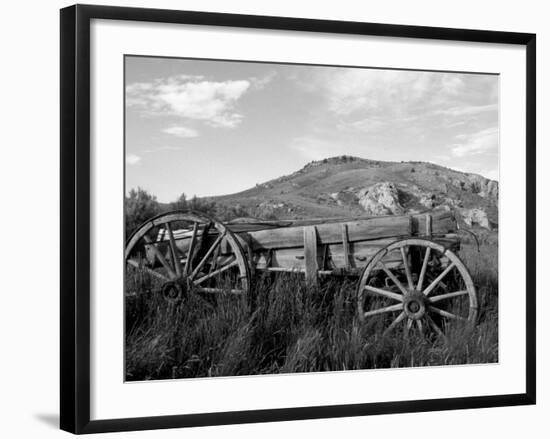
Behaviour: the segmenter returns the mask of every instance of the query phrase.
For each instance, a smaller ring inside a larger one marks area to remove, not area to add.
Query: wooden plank
[[[346,225],[345,223],[341,225],[342,229],[342,242],[344,258],[344,267],[347,269],[351,268],[350,253],[350,248],[349,241],[347,223]]]
[[[253,252],[253,258],[252,262],[255,267],[260,270],[269,267],[277,268],[283,270],[305,270],[305,263],[304,250],[301,246],[296,248],[291,248],[273,249],[263,252]],[[350,262],[353,268],[363,268],[374,255],[381,249],[396,241],[395,237],[394,238],[366,241],[350,243],[349,248]],[[340,241],[340,243],[328,245],[329,264],[326,269],[331,268],[342,269],[346,267],[343,245]],[[446,247],[450,247],[457,242],[457,235],[450,235],[447,237],[438,237],[433,240]],[[401,263],[401,257],[396,253],[384,258],[385,262],[392,258],[397,263]]]
[[[317,245],[317,235],[316,226],[305,226],[303,229],[303,240],[305,263],[305,273],[306,283],[310,285],[317,285],[318,274]]]
[[[408,216],[380,217],[346,222],[349,242],[363,241],[377,239],[395,237],[409,237],[411,230],[411,221]],[[303,243],[303,226],[279,228],[249,232],[250,244],[253,250],[276,248],[302,247]],[[341,223],[330,223],[316,225],[319,244],[333,244],[342,242]],[[456,224],[451,213],[445,212],[434,215],[432,230],[433,234],[444,234],[456,231]],[[417,215],[414,220],[424,219],[424,215]]]
[[[394,241],[401,237],[409,237],[412,231],[424,235],[425,231],[426,217],[425,213],[411,216],[405,216],[377,217],[337,223],[318,224],[316,227],[319,245],[342,245],[342,225],[346,226],[351,256],[350,262],[353,266],[353,244],[360,242],[370,243],[374,241],[387,240]],[[303,226],[296,227],[283,227],[266,230],[236,233],[237,238],[245,248],[248,244],[253,252],[264,252],[271,249],[298,248],[303,248]],[[456,223],[450,212],[432,214],[432,235],[437,240],[443,235],[456,231]],[[179,231],[173,230],[174,235],[178,249],[184,254],[186,254],[193,231]],[[220,245],[222,254],[232,251],[225,238]],[[216,239],[217,234],[208,234],[207,245]],[[201,231],[197,231],[197,238],[201,237]],[[158,248],[163,248],[161,243]],[[422,227],[418,227],[419,221]]]
[[[433,219],[431,214],[426,214],[426,218],[425,220],[426,224],[426,228],[425,232],[427,237],[431,237],[433,232]]]

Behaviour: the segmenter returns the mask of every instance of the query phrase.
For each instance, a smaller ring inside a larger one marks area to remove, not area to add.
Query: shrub
[[[185,192],[184,194],[183,192],[175,202],[170,203],[170,206],[171,210],[184,210],[188,209],[188,204],[186,196]]]
[[[127,197],[125,197],[125,222],[126,238],[142,223],[161,212],[160,206],[155,196],[150,194],[145,190],[140,187],[136,189],[131,189]]]

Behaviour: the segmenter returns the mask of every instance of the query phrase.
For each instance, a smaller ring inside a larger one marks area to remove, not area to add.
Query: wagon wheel
[[[359,319],[364,322],[380,319],[385,328],[385,335],[401,326],[407,336],[413,329],[423,334],[428,330],[443,335],[451,322],[462,322],[473,325],[477,317],[477,299],[476,292],[471,276],[460,258],[450,250],[434,242],[422,239],[405,239],[391,244],[377,253],[366,266],[360,278],[357,294]]]
[[[138,293],[147,290],[160,291],[167,300],[178,301],[190,293],[211,294],[228,293],[247,296],[249,292],[250,282],[249,268],[242,247],[233,233],[220,222],[204,214],[190,211],[177,211],[159,215],[144,223],[132,234],[127,242],[125,253],[127,276],[127,284],[132,283]]]

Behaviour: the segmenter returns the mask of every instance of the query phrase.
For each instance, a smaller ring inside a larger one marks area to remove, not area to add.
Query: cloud
[[[251,80],[237,80],[215,81],[208,80],[201,76],[177,75],[149,82],[132,83],[126,87],[126,102],[129,107],[134,108],[148,114],[173,116],[189,120],[201,121],[215,127],[233,128],[239,124],[243,117],[235,108],[236,103],[247,91],[251,85]]]
[[[429,96],[441,90],[443,86],[443,80],[442,75],[428,72],[419,72],[388,70],[362,69],[346,69],[321,74],[318,84],[325,91],[330,110],[339,115],[348,115],[356,112],[385,111],[389,110],[393,113],[407,107],[426,105]]]
[[[498,108],[497,104],[491,104],[487,105],[468,105],[460,106],[439,110],[436,113],[446,115],[453,116],[470,116],[477,115],[481,113],[492,112],[497,112]]]
[[[343,122],[337,126],[341,129],[352,129],[364,132],[365,133],[375,133],[380,131],[386,127],[387,123],[383,121],[372,118],[361,118],[363,119],[356,120],[349,122]]]
[[[127,154],[126,156],[126,160],[125,160],[127,165],[134,165],[138,164],[141,160],[141,157],[135,154]]]
[[[258,78],[250,78],[250,80],[253,86],[256,90],[261,90],[265,88],[277,75],[277,71],[272,71],[262,77]]]
[[[191,138],[196,137],[200,134],[195,129],[182,126],[174,126],[162,129],[162,132],[179,137],[184,138]]]
[[[455,157],[461,157],[492,152],[496,153],[498,150],[498,128],[488,128],[472,134],[462,134],[454,137],[461,142],[452,145],[451,152]]]
[[[154,148],[143,150],[143,153],[156,153],[162,151],[180,151],[184,149],[184,148],[176,146],[164,145],[165,146],[161,146]]]
[[[437,117],[444,117],[446,123],[455,123],[468,117],[483,113],[497,112],[498,92],[498,77],[493,75],[484,75],[436,72],[371,69],[326,69],[301,82],[303,89],[310,92],[321,92],[327,104],[328,110],[343,120],[373,119],[414,123]]]

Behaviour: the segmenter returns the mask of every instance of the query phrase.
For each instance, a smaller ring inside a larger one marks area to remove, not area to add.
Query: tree
[[[204,213],[208,215],[215,216],[216,214],[216,203],[207,199],[203,199],[199,198],[195,195],[194,195],[191,200],[187,203],[190,209],[195,211]]]
[[[187,200],[186,195],[185,193],[182,193],[175,202],[170,203],[171,210],[185,210],[189,208]]]
[[[127,237],[141,224],[152,217],[160,213],[160,206],[155,196],[150,194],[145,190],[140,187],[136,189],[131,189],[128,196],[125,199],[125,217],[126,235]]]

